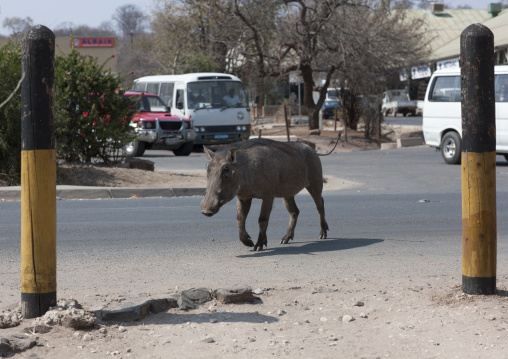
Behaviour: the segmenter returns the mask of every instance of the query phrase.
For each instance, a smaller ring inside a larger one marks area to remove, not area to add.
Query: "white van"
[[[442,156],[445,162],[451,164],[458,164],[461,160],[462,121],[461,112],[461,89],[460,68],[445,69],[434,72],[428,86],[425,96],[423,114],[423,123],[422,127],[425,143],[430,146],[441,150]],[[495,66],[495,88],[496,136],[496,153],[504,155],[508,161],[508,66]]]

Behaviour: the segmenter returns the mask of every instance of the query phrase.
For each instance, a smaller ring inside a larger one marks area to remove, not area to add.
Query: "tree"
[[[104,67],[106,63],[99,65],[96,58],[82,55],[73,48],[70,54],[57,56],[55,63],[55,133],[58,155],[63,159],[69,162],[85,162],[89,163],[93,160],[100,160],[105,163],[114,161],[123,155],[123,147],[133,139],[130,130],[130,123],[133,115],[136,111],[136,107],[129,98],[123,96],[124,91],[119,89],[123,78],[105,71]]]
[[[3,105],[0,108],[0,180],[16,186],[20,181],[21,165],[21,92],[20,88],[16,91],[17,85],[21,78],[21,48],[20,44],[9,43],[0,47],[0,80],[0,103]],[[11,95],[13,96],[8,100]]]
[[[165,24],[168,30],[158,42],[168,49],[165,53],[169,63],[161,65],[176,73],[194,58],[198,58],[200,52],[209,54],[222,71],[254,78],[257,94],[263,91],[267,78],[277,79],[287,75],[292,71],[297,71],[302,75],[304,86],[304,102],[309,118],[309,126],[312,130],[318,127],[319,112],[326,96],[326,91],[333,78],[343,82],[355,94],[372,93],[372,89],[365,85],[395,69],[406,68],[416,59],[423,60],[427,52],[424,39],[423,22],[419,20],[407,21],[402,10],[390,10],[393,3],[389,0],[323,0],[317,2],[313,0],[226,0],[220,1],[181,0],[161,3],[167,6],[165,13],[167,22],[156,16],[164,12],[158,11],[154,17],[154,24]],[[319,99],[315,103],[312,91],[319,91]],[[319,82],[315,80],[318,74],[322,74],[323,81]],[[189,42],[194,46],[191,50],[188,46]],[[180,27],[186,31],[177,31]]]
[[[235,20],[230,17],[230,1],[179,0],[177,1],[159,1],[152,19],[153,38],[154,42],[153,47],[154,57],[161,72],[173,74],[188,72],[206,72],[211,71],[235,73],[236,62],[231,61],[231,52],[232,48],[229,44],[229,38],[236,35],[238,31],[231,31],[231,24]]]
[[[3,22],[3,27],[6,28],[10,29],[11,33],[13,37],[21,36],[24,32],[27,29],[33,26],[33,20],[29,17],[27,17],[23,19],[19,17],[12,17],[10,18],[5,18]]]
[[[98,27],[96,28],[85,25],[75,25],[69,22],[64,22],[57,26],[53,31],[56,37],[60,36],[62,37],[66,36],[75,37],[112,37],[117,36],[113,28],[110,23],[104,22]]]
[[[117,23],[120,32],[124,39],[129,39],[131,44],[132,44],[135,35],[140,34],[145,29],[146,25],[146,16],[143,12],[138,6],[134,5],[125,5],[118,8],[113,18]]]

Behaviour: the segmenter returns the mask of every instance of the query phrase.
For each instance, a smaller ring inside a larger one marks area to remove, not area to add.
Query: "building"
[[[105,69],[114,72],[118,72],[118,55],[119,49],[118,42],[116,37],[77,37],[72,40],[70,37],[55,37],[55,54],[57,55],[70,53],[73,45],[81,54],[96,57],[99,64],[103,63],[109,59],[108,63],[106,64]],[[0,45],[4,45],[11,41],[21,41],[21,38],[0,38]]]
[[[55,51],[57,55],[61,53],[66,54],[70,53],[72,48],[72,44],[74,45],[75,49],[83,55],[88,55],[97,58],[98,63],[101,64],[110,59],[105,67],[105,68],[112,72],[117,72],[118,66],[118,42],[116,37],[76,37],[72,41],[70,37],[58,37],[55,39],[56,45]]]
[[[418,17],[424,19],[427,33],[429,37],[431,50],[428,63],[422,64],[411,68],[411,97],[422,101],[430,77],[435,70],[444,68],[459,67],[460,49],[460,35],[471,24],[479,23],[488,27],[494,33],[495,63],[499,65],[508,64],[507,54],[508,44],[508,10],[501,10],[501,4],[493,3],[489,5],[487,9],[445,9],[442,3],[431,3],[428,10],[408,10],[408,20]]]

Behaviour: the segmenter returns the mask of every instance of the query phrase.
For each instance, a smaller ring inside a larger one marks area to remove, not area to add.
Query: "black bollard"
[[[38,25],[25,32],[22,44],[22,70],[24,77],[22,84],[22,102],[21,193],[21,291],[22,313],[25,318],[33,318],[44,315],[49,307],[56,305],[56,150],[54,132],[54,72],[55,38],[53,32],[44,26]]]
[[[463,239],[462,292],[469,294],[494,294],[496,290],[496,268],[497,236],[496,207],[496,140],[494,74],[494,36],[488,28],[480,24],[472,24],[462,32],[460,49],[461,77],[462,133],[463,138],[461,158],[462,180],[462,219]]]

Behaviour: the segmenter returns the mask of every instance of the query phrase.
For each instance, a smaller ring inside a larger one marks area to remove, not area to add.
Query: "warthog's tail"
[[[325,156],[330,154],[334,151],[337,146],[341,136],[342,132],[339,132],[336,142],[334,146],[329,152],[324,154],[319,153],[315,152],[320,156]]]

